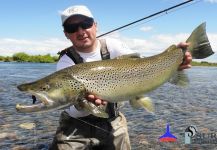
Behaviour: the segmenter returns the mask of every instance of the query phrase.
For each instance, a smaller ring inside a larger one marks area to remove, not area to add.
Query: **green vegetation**
[[[217,66],[217,63],[213,63],[204,61],[198,62],[193,61],[191,64],[193,66]]]
[[[23,52],[18,52],[20,53],[15,53],[12,57],[6,56],[7,57],[1,56],[0,57],[0,61],[9,62],[13,61],[20,62],[27,62],[44,63],[53,63],[58,61],[58,56],[51,56],[50,54],[44,55],[29,55]],[[217,63],[212,63],[204,61],[200,62],[195,62],[194,60],[191,64],[193,65],[191,66],[217,66]]]
[[[0,57],[0,61],[4,61],[5,59],[5,57],[1,56]]]
[[[7,57],[1,56],[0,57],[0,61],[9,62],[13,61],[20,62],[28,62],[43,63],[52,63],[57,62],[58,58],[58,56],[51,56],[50,54],[44,55],[29,55],[25,53],[21,52],[19,53],[15,53],[12,57],[6,56]]]

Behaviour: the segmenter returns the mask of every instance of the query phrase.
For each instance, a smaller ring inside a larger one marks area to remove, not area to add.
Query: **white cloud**
[[[137,52],[143,55],[144,56],[150,56],[161,53],[162,52],[171,45],[174,44],[178,44],[178,43],[186,41],[187,37],[188,39],[189,34],[185,33],[181,33],[176,35],[164,34],[154,35],[151,37],[147,39],[133,39],[120,36],[122,35],[117,36],[118,34],[115,35],[114,38],[117,38],[123,41],[132,49],[136,52]],[[217,43],[214,41],[217,41],[217,34],[213,33],[208,33],[208,35],[213,51],[215,51],[215,53],[217,53]],[[214,55],[206,59],[205,61],[208,61],[217,62],[217,54],[215,54]],[[111,37],[113,37],[112,35]]]
[[[10,56],[17,52],[24,52],[26,53],[35,55],[36,54],[46,54],[50,53],[52,55],[56,55],[56,53],[62,49],[67,48],[65,47],[70,46],[70,42],[64,39],[50,38],[51,39],[37,40],[32,40],[18,39],[6,38],[2,38],[4,39],[0,39],[0,51],[1,51],[0,55],[5,56]]]
[[[154,28],[150,26],[145,26],[141,28],[140,29],[140,30],[145,32],[150,31]]]
[[[49,53],[52,55],[56,55],[57,52],[71,45],[71,44],[68,40],[64,39],[53,38],[41,40],[31,40],[19,39],[3,38],[5,39],[0,39],[0,55],[6,56],[10,56],[17,52],[25,52],[29,54],[45,54]],[[109,36],[110,37],[116,38],[122,41],[128,45],[129,47],[142,55],[147,56],[158,54],[163,51],[168,47],[173,44],[178,44],[178,43],[186,40],[189,35],[190,34],[182,33],[174,35],[170,34],[161,34],[150,36],[150,38],[144,39],[139,39],[133,38],[135,39],[124,37],[120,34],[117,31],[116,33]],[[208,36],[212,47],[215,52],[217,53],[217,34],[215,33],[208,33]],[[213,61],[217,62],[217,54],[213,55],[215,56],[210,57],[210,60]]]
[[[205,2],[213,3],[217,3],[217,0],[205,0]]]
[[[153,55],[159,53],[166,49],[169,46],[173,44],[177,44],[180,42],[185,41],[188,35],[186,34],[179,34],[175,35],[163,34],[154,35],[149,38],[145,39],[138,39],[134,38],[134,39],[121,36],[120,34],[115,34],[115,36],[111,35],[110,37],[116,38],[121,40],[125,42],[129,47],[137,52],[142,53],[140,54]]]
[[[208,37],[212,47],[215,52],[217,52],[217,41],[216,43],[217,39],[217,34],[211,33],[207,35],[209,36]]]

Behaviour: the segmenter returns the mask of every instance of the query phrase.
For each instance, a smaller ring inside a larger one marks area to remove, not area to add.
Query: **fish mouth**
[[[28,92],[32,95],[33,104],[31,105],[16,104],[16,110],[19,112],[31,112],[46,111],[52,108],[53,107],[55,102],[47,97],[45,94],[37,92],[33,92],[32,91]],[[35,102],[37,101],[38,101],[36,105]]]

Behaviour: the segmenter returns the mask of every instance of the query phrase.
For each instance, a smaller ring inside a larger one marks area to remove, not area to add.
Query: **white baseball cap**
[[[65,21],[70,17],[76,15],[81,15],[91,18],[93,18],[93,16],[89,9],[85,6],[81,5],[74,5],[76,6],[72,6],[65,9],[61,14],[62,23],[63,25]]]

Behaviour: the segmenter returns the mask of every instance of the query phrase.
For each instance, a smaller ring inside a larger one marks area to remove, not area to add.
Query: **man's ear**
[[[63,31],[67,39],[69,39],[69,34],[67,32]]]

